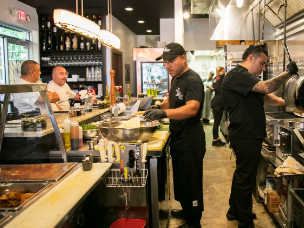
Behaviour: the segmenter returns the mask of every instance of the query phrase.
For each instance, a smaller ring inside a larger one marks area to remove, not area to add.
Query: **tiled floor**
[[[231,151],[228,147],[214,147],[211,145],[212,141],[212,124],[204,125],[206,136],[207,149],[204,161],[204,167],[203,186],[205,210],[202,215],[201,224],[202,227],[213,228],[237,228],[238,224],[237,221],[228,221],[225,216],[229,207],[228,203],[232,178],[233,173],[235,169],[235,158],[233,155],[230,161]],[[274,223],[270,216],[266,213],[262,204],[257,202],[253,198],[253,211],[257,214],[257,218],[254,222],[256,228],[273,228],[277,227]],[[171,218],[169,228],[175,228],[183,224],[183,220]],[[171,205],[173,209],[181,209],[180,203],[172,199]]]

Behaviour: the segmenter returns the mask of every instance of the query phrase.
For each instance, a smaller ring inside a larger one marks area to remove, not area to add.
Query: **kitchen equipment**
[[[299,76],[301,77],[291,77],[286,83],[284,89],[284,98],[286,105],[286,111],[289,112],[293,112],[300,113],[304,112],[304,76]]]
[[[46,164],[36,164],[14,165],[0,165],[0,182],[14,182],[35,181],[58,181],[78,163],[48,163]]]
[[[304,189],[302,188],[294,188],[296,189],[291,189],[290,191],[294,205],[293,216],[293,220],[297,228],[298,227],[304,228]]]
[[[2,211],[1,213],[0,211],[0,225],[12,217],[13,213],[12,215],[12,212],[6,212]]]
[[[93,158],[92,154],[88,155],[84,155],[82,162],[82,166],[84,171],[90,171],[92,169],[93,163]]]
[[[143,142],[148,140],[153,134],[156,130],[158,125],[161,123],[157,122],[141,121],[140,124],[145,126],[144,127],[134,128],[120,128],[118,127],[126,122],[127,121],[112,121],[110,122],[102,122],[100,125],[100,129],[101,133],[106,139],[110,141],[123,142],[138,142],[136,141],[140,140]]]
[[[50,186],[51,186],[51,184],[46,182],[43,182],[39,183],[5,183],[1,184],[0,189],[0,195],[3,196],[8,194],[12,191],[19,191],[22,193],[37,193],[31,197],[27,200],[18,206],[12,207],[0,207],[0,210],[11,210],[15,211],[21,209],[27,202],[31,200],[38,195],[45,189]]]
[[[89,130],[83,130],[83,138],[86,139],[90,139],[95,137],[99,135],[100,135],[100,129],[91,129]]]
[[[153,98],[153,96],[148,96],[148,97],[141,99],[138,107],[138,111],[140,111],[147,110],[150,106],[152,102]]]

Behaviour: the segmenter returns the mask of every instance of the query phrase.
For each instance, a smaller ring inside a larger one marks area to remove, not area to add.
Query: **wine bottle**
[[[45,51],[45,38],[43,38],[42,43],[42,50]]]
[[[86,49],[89,50],[90,50],[90,44],[89,40],[87,40],[86,45]]]
[[[95,50],[96,40],[92,40],[92,43],[90,48],[91,50]]]
[[[48,15],[47,22],[47,29],[50,29],[51,27],[50,15],[49,17]]]
[[[129,98],[130,100],[131,98],[131,94],[130,90],[129,85],[128,83],[128,88],[127,95]]]
[[[108,84],[106,87],[106,91],[105,100],[110,103],[109,91],[108,90]]]
[[[101,15],[98,15],[98,24],[100,27],[100,29],[102,25],[101,22],[102,24],[102,19]]]
[[[60,46],[60,50],[64,50],[63,37],[61,35]]]
[[[53,28],[53,35],[56,35],[57,31],[57,27],[55,25]]]
[[[41,28],[44,29],[45,27],[45,20],[44,16],[42,16],[41,21]]]
[[[48,44],[51,44],[51,38],[52,37],[48,36]]]
[[[84,50],[84,44],[83,37],[81,37],[80,48],[82,50]]]
[[[100,41],[98,39],[98,50],[100,50],[102,45]]]
[[[95,23],[97,23],[96,19],[96,15],[92,15],[92,21]]]

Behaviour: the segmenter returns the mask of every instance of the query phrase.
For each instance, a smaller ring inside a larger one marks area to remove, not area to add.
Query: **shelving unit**
[[[79,75],[79,78],[86,78],[86,68],[90,68],[94,67],[94,76],[96,69],[104,75],[104,58],[102,54],[103,45],[96,39],[91,39],[78,34],[69,32],[56,26],[55,25],[53,19],[53,11],[41,12],[38,11],[39,29],[39,38],[40,64],[42,81],[46,83],[52,80],[52,69],[56,66],[62,66],[67,70],[69,79],[74,74]],[[92,11],[84,12],[84,16],[93,21],[102,28],[104,22],[102,20],[105,14],[101,11],[96,10]],[[101,75],[101,80],[96,81],[90,80],[71,82],[67,82],[73,90],[74,85],[83,84],[96,87],[103,82],[103,77]],[[95,60],[91,62],[87,59],[92,59]],[[85,64],[82,63],[87,61]]]

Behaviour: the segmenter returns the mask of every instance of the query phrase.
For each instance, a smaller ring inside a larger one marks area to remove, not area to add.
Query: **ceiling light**
[[[146,32],[152,32],[152,30],[146,30]]]
[[[124,9],[127,11],[133,11],[133,8],[128,7]]]
[[[237,7],[241,8],[243,5],[243,0],[237,0]]]
[[[138,23],[144,23],[146,21],[140,20],[139,19]]]
[[[110,32],[102,29],[102,30],[99,31],[99,36],[98,40],[104,45],[115,48],[115,49],[119,49],[120,47],[120,40],[117,36]]]
[[[189,13],[185,12],[183,15],[184,18],[189,18]]]

